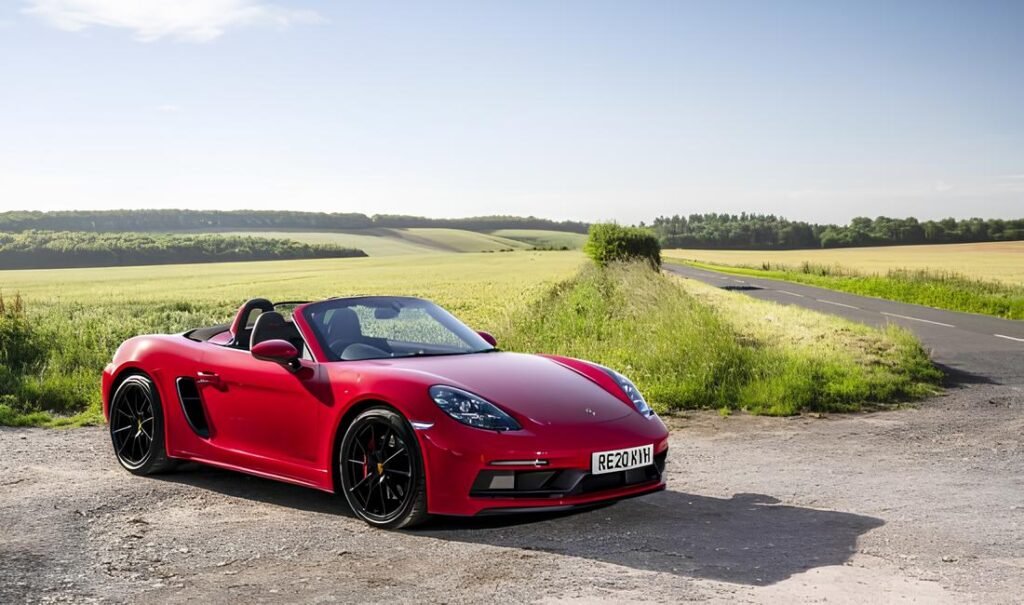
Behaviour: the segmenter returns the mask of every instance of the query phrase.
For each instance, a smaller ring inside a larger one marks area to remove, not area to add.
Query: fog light
[[[515,490],[515,474],[512,470],[505,472],[495,472],[491,479],[489,486],[489,489],[496,490]]]

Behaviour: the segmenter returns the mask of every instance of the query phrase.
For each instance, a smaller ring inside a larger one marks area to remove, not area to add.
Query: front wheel
[[[173,461],[167,457],[164,442],[163,414],[160,399],[155,385],[148,376],[136,374],[128,377],[119,385],[111,401],[109,422],[110,434],[115,454],[120,464],[131,473],[139,475],[148,475],[166,471],[173,467]]]
[[[371,525],[391,529],[410,527],[428,519],[426,504],[426,484],[421,457],[416,439],[404,417],[390,409],[382,406],[368,409],[357,416],[347,429],[339,447],[338,462],[341,490],[355,515]]]

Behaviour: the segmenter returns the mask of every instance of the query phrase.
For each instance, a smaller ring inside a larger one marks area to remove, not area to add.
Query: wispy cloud
[[[206,42],[216,39],[230,29],[251,26],[268,26],[282,28],[299,23],[322,22],[323,18],[314,11],[288,8],[256,0],[28,0],[24,12],[42,19],[53,26],[66,31],[79,31],[92,27],[106,27],[130,30],[137,40],[148,42],[169,38],[192,42]]]
[[[161,104],[156,107],[155,110],[161,113],[173,114],[181,112],[181,107],[177,105],[173,104]]]

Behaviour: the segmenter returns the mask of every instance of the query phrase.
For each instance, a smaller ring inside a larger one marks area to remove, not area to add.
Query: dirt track
[[[669,491],[588,512],[526,519],[442,520],[417,531],[394,533],[371,530],[350,516],[339,501],[325,494],[232,473],[192,467],[160,479],[133,478],[117,467],[101,428],[65,431],[0,429],[0,603],[43,600],[181,602],[431,601],[462,602],[602,601],[877,602],[1012,602],[1021,598],[1024,575],[1024,388],[978,385],[903,411],[818,419],[721,418],[705,413],[674,421]]]

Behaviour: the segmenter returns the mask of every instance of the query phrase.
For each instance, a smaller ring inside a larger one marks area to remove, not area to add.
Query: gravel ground
[[[0,603],[48,601],[151,602],[223,601],[262,602],[681,602],[1020,602],[1024,576],[1024,388],[974,384],[911,409],[859,415],[780,419],[699,414],[673,420],[668,491],[582,513],[489,520],[444,519],[408,533],[372,530],[353,518],[340,501],[326,494],[233,473],[192,466],[162,478],[135,478],[118,468],[103,429],[49,430],[0,428]]]

